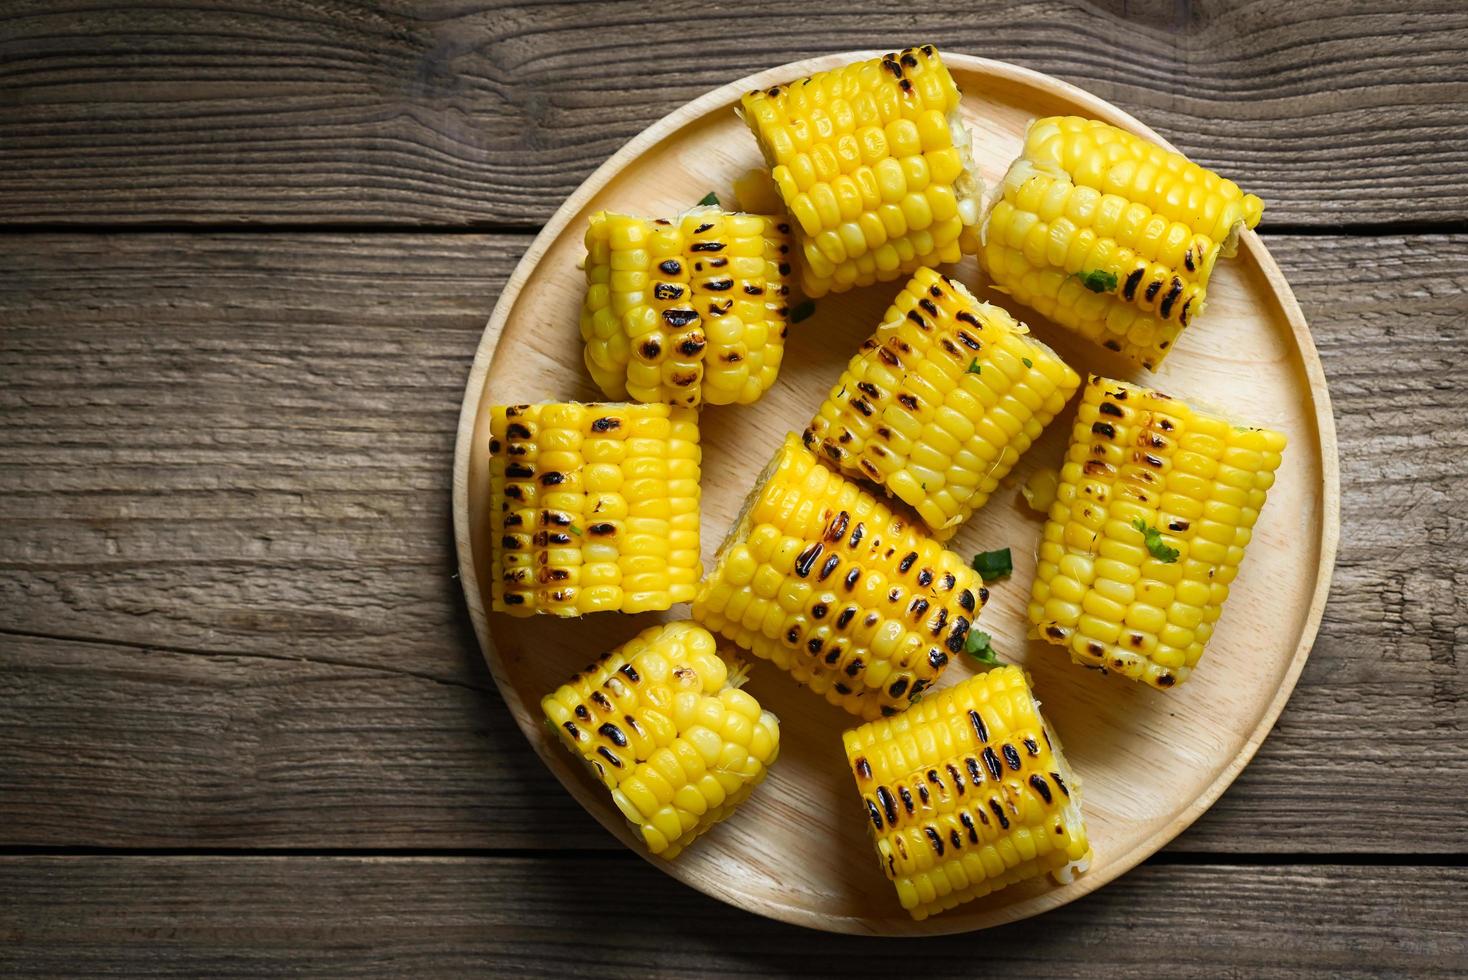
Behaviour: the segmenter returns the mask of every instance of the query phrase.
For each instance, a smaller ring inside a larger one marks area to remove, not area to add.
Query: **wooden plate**
[[[1200,667],[1185,687],[1169,693],[1073,667],[1064,651],[1026,640],[1025,607],[1042,520],[1025,509],[1016,489],[1035,467],[1059,464],[1073,413],[1058,418],[989,502],[949,544],[960,554],[1007,546],[1014,550],[1015,575],[996,587],[980,621],[1003,658],[1024,663],[1083,783],[1084,809],[1096,857],[1089,872],[1064,888],[1043,880],[1024,883],[917,924],[908,919],[878,865],[838,736],[855,719],[806,691],[768,663],[755,663],[748,689],[782,719],[782,752],[769,777],[737,814],[672,862],[656,862],[675,878],[743,909],[805,926],[850,933],[933,934],[972,930],[1037,914],[1091,892],[1152,854],[1195,820],[1247,764],[1283,707],[1312,645],[1324,604],[1338,536],[1338,481],[1334,428],[1323,371],[1298,305],[1264,245],[1246,232],[1237,259],[1221,261],[1210,285],[1208,314],[1187,332],[1154,380],[1162,390],[1286,432],[1291,443],[1226,611]],[[732,110],[741,94],[879,53],[853,52],[789,64],[730,84],[674,111],[624,146],[568,199],[533,243],[507,285],[484,332],[463,399],[455,462],[454,515],[461,576],[477,635],[509,709],[548,767],[603,826],[643,854],[602,787],[542,728],[538,700],[578,668],[660,617],[603,614],[576,621],[487,615],[487,408],[494,403],[600,399],[582,365],[577,316],[584,289],[582,239],[588,214],[607,207],[650,216],[677,214],[713,190],[730,202],[732,180],[761,161],[756,144]],[[779,382],[757,405],[707,408],[703,413],[703,550],[706,567],[758,471],[788,431],[803,429],[855,347],[874,329],[898,282],[822,299],[815,316],[791,328]],[[1098,118],[1163,143],[1149,128],[1107,103],[1050,76],[961,54],[944,56],[960,87],[979,165],[991,189],[1017,154],[1030,117],[1072,113]],[[1017,309],[1074,367],[1139,380],[1143,373]],[[971,671],[956,661],[943,678],[950,684]],[[957,272],[971,284],[979,277],[971,258]]]

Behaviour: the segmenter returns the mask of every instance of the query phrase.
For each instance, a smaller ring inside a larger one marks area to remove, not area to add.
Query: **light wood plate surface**
[[[1095,855],[1091,870],[1064,888],[1044,880],[1029,881],[916,924],[903,912],[877,862],[839,737],[856,719],[806,691],[770,664],[756,661],[747,689],[782,719],[782,751],[767,780],[738,813],[671,862],[654,861],[673,877],[752,913],[839,932],[912,935],[968,931],[1033,915],[1082,896],[1130,869],[1181,832],[1211,804],[1251,758],[1288,698],[1312,644],[1324,604],[1338,536],[1338,481],[1334,427],[1322,368],[1298,305],[1265,246],[1247,231],[1236,259],[1220,261],[1210,285],[1208,314],[1188,330],[1152,382],[1164,391],[1285,432],[1291,442],[1220,625],[1197,671],[1183,688],[1167,693],[1072,666],[1065,651],[1026,639],[1025,607],[1042,520],[1024,507],[1017,488],[1036,467],[1059,465],[1074,407],[1056,420],[987,504],[949,544],[959,554],[1008,546],[1015,556],[1014,576],[995,587],[979,621],[1003,659],[1024,664],[1083,784],[1084,810]],[[659,619],[686,617],[686,606],[658,616],[595,615],[576,622],[488,614],[487,470],[488,410],[491,404],[601,398],[582,366],[577,316],[584,289],[582,239],[588,214],[606,207],[655,217],[676,214],[712,191],[730,203],[732,180],[761,161],[755,142],[732,111],[740,95],[881,52],[854,52],[793,63],[732,83],[674,111],[623,147],[570,197],[532,244],[494,308],[469,377],[459,426],[454,479],[454,520],[462,581],[478,639],[509,709],[548,767],[609,831],[644,854],[600,785],[543,729],[538,700],[590,660]],[[815,316],[791,328],[779,383],[754,406],[709,407],[703,413],[702,545],[706,568],[754,478],[788,431],[802,430],[856,346],[873,330],[900,283],[890,283],[820,300]],[[960,88],[979,166],[991,190],[1018,153],[1026,123],[1035,116],[1073,113],[1100,119],[1167,144],[1128,114],[1062,81],[1004,63],[944,53]],[[1009,306],[1078,370],[1143,381],[1149,376],[982,288],[979,295]],[[972,672],[959,657],[942,679],[949,685]],[[971,285],[981,278],[971,258],[956,270]]]

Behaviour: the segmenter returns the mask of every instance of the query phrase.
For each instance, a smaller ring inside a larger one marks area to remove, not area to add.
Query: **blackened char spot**
[[[619,769],[623,768],[622,762],[609,750],[605,746],[597,748],[598,753],[606,759],[610,764]]]
[[[970,589],[964,589],[958,596],[959,605],[967,612],[972,613],[975,611],[976,602],[974,594]]]
[[[1109,401],[1104,401],[1098,408],[1099,413],[1110,415],[1118,418],[1123,416],[1123,412],[1121,408],[1114,403]]]
[[[1007,830],[1009,827],[1009,822],[1003,811],[1002,807],[996,799],[990,798],[989,803],[990,808],[999,821],[1001,828]]]
[[[794,565],[794,570],[798,576],[803,578],[808,576],[816,560],[822,552],[823,548],[819,541],[809,545],[798,555]]]
[[[927,836],[936,854],[941,857],[944,853],[944,845],[940,836],[930,824],[924,828]]]
[[[707,252],[717,252],[722,251],[725,247],[724,243],[716,241],[694,242],[688,249],[692,252],[700,253]]]
[[[966,831],[969,840],[971,844],[977,844],[979,840],[975,824],[967,810],[960,811],[960,820]]]
[[[1041,774],[1035,773],[1030,776],[1029,783],[1043,799],[1046,804],[1050,804],[1053,799],[1048,783]]]
[[[1170,288],[1163,298],[1159,306],[1159,315],[1166,320],[1171,314],[1172,309],[1183,290],[1183,282],[1175,276],[1171,281]]]
[[[1013,745],[1007,743],[1003,746],[1002,751],[1005,761],[1013,771],[1019,771],[1021,767],[1021,761],[1018,752]]]
[[[941,670],[948,662],[948,656],[936,648],[931,648],[928,653],[928,661],[931,667],[935,670]]]
[[[894,698],[901,697],[907,690],[910,681],[905,677],[901,677],[890,685],[888,689],[889,695]]]
[[[863,756],[857,758],[855,765],[855,770],[856,774],[860,779],[867,780],[871,778],[872,774],[869,761]]]
[[[663,319],[670,325],[676,328],[682,328],[698,320],[698,313],[691,309],[674,308],[665,310],[662,314]]]
[[[663,273],[670,275],[676,275],[681,273],[682,269],[681,263],[675,259],[668,259],[660,263],[659,268]]]
[[[968,713],[969,719],[981,744],[989,742],[989,734],[980,714],[976,710],[970,709]]]
[[[607,738],[619,747],[626,747],[629,742],[624,732],[614,724],[608,722],[601,725],[598,730],[600,734]]]
[[[898,567],[900,572],[906,573],[917,560],[918,556],[916,552],[908,552],[900,561]]]
[[[982,757],[986,768],[994,780],[1000,780],[1002,773],[1002,766],[998,756],[994,751],[992,746],[986,746],[982,753]]]
[[[1112,424],[1098,421],[1094,423],[1091,428],[1092,433],[1110,439],[1115,439],[1115,430]]]
[[[833,554],[827,558],[818,577],[819,581],[824,581],[840,566],[840,558]]]
[[[858,610],[856,606],[847,606],[839,613],[835,622],[838,629],[845,629]]]
[[[1136,290],[1140,283],[1144,274],[1144,268],[1139,267],[1129,274],[1125,281],[1122,292],[1123,298],[1129,302],[1133,300],[1135,296]]]
[[[827,542],[835,542],[845,535],[849,522],[849,514],[843,510],[838,513],[828,526],[823,537]]]

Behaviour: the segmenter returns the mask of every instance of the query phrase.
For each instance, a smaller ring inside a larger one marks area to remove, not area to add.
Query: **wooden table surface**
[[[1467,666],[1460,651],[1468,624],[1468,8],[1459,0],[1096,0],[898,8],[866,1],[724,5],[272,0],[0,0],[0,973],[641,975],[896,974],[915,969],[961,975],[1444,976],[1468,972]],[[917,942],[841,938],[770,924],[678,886],[614,843],[543,769],[505,711],[478,652],[455,576],[449,515],[452,445],[462,388],[481,328],[510,270],[557,203],[627,138],[682,102],[735,77],[814,53],[927,41],[1048,71],[1112,100],[1270,202],[1261,233],[1298,293],[1328,374],[1340,436],[1343,533],[1331,600],[1300,686],[1253,764],[1197,824],[1141,868],[1062,911],[979,935]]]

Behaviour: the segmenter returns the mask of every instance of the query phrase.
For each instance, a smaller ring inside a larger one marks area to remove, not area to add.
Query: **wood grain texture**
[[[972,936],[947,937],[914,944],[811,933],[742,914],[667,880],[624,854],[595,859],[109,858],[4,858],[0,867],[0,971],[28,975],[307,976],[502,975],[555,978],[678,976],[735,977],[827,974],[882,977],[908,974],[917,955],[925,977],[973,976],[980,962],[985,975],[1013,977],[1177,977],[1453,977],[1468,963],[1468,872],[1461,868],[1152,866],[1141,868],[1103,890],[1049,915],[984,933],[978,953]]]
[[[740,8],[737,31],[727,30],[728,14],[657,2],[508,4],[231,0],[145,5],[122,0],[6,0],[0,8],[0,222],[342,222],[534,227],[595,167],[637,131],[693,97],[742,75],[818,53],[936,40],[945,49],[1007,60],[1057,75],[1131,111],[1202,162],[1222,170],[1271,202],[1265,225],[1468,220],[1468,61],[1468,11],[1455,0],[1386,0],[1366,10],[1348,0],[1199,0],[1187,3],[1039,0],[854,14],[851,4],[826,0],[797,7],[761,0]]]
[[[32,236],[0,245],[0,495],[0,630],[83,637],[108,643],[33,642],[0,635],[0,834],[5,844],[153,846],[419,847],[606,847],[614,844],[544,772],[488,690],[449,559],[448,483],[456,400],[487,308],[526,240],[493,236],[138,236]],[[1462,413],[1467,404],[1468,237],[1274,238],[1268,242],[1299,294],[1330,376],[1340,429],[1344,532],[1331,603],[1299,690],[1253,764],[1174,849],[1202,851],[1463,853],[1468,833],[1454,789],[1468,774],[1461,641],[1468,534]],[[87,754],[85,732],[115,731],[112,749]],[[1404,779],[1403,759],[1427,766],[1428,774]]]

